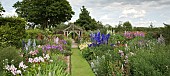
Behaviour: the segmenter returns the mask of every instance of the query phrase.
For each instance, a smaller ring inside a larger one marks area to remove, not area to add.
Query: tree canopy
[[[127,21],[123,23],[123,26],[124,30],[129,31],[133,30],[132,29],[132,26],[130,22],[128,21]]]
[[[102,27],[98,25],[101,25],[97,23],[95,19],[92,19],[90,15],[89,16],[90,12],[84,7],[86,6],[81,6],[83,7],[79,9],[81,9],[81,13],[79,14],[79,18],[80,19],[76,20],[75,24],[76,24],[82,27],[86,30],[95,30],[99,28],[100,27]]]
[[[35,26],[36,25],[40,24],[43,29],[48,28],[52,27],[50,26],[56,27],[55,24],[60,24],[61,22],[65,22],[69,20],[71,20],[72,16],[73,14],[74,16],[74,10],[73,12],[72,8],[67,0],[30,0],[32,1],[28,0],[22,0],[20,3],[19,1],[15,3],[13,7],[16,8],[16,13],[17,11],[18,16],[25,18],[28,22],[33,22]]]
[[[0,1],[0,18],[2,15],[1,13],[6,11],[4,9],[2,6],[2,5]]]

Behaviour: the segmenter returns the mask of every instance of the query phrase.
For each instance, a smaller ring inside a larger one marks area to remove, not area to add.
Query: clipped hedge
[[[7,17],[5,18],[0,18],[0,46],[4,47],[9,46],[15,46],[19,47],[17,46],[19,42],[19,41],[25,37],[25,29],[26,21],[24,19],[15,17]]]

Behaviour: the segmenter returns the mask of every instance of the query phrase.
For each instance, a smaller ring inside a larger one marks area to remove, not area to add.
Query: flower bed
[[[69,58],[65,58],[71,54],[67,54],[72,50],[69,50],[71,46],[69,42],[67,43],[68,40],[65,40],[57,38],[56,39],[49,41],[49,44],[41,45],[36,46],[36,42],[34,39],[32,42],[30,38],[27,43],[26,45],[25,43],[23,48],[18,55],[18,56],[22,57],[22,61],[18,63],[12,63],[16,61],[14,60],[12,61],[8,60],[8,58],[3,61],[3,67],[4,65],[2,72],[1,70],[1,75],[9,76],[13,75],[30,76],[49,76],[67,76],[69,75],[69,71],[67,69],[68,67],[68,65],[66,64],[70,63]],[[70,68],[70,65],[69,66]],[[67,73],[66,71],[67,70]]]
[[[170,75],[169,68],[170,64],[168,63],[170,60],[166,60],[170,57],[169,50],[170,47],[158,44],[155,39],[152,39],[148,40],[148,38],[145,38],[145,33],[141,32],[132,32],[133,36],[130,35],[126,33],[123,35],[118,34],[120,35],[109,36],[108,34],[104,35],[104,34],[101,35],[99,31],[98,33],[92,34],[90,35],[91,39],[91,44],[83,43],[79,46],[83,56],[89,63],[90,64],[92,69],[96,76],[123,76],[127,75],[138,76],[148,76],[167,75],[165,76]],[[158,46],[163,46],[160,48],[158,48]],[[165,55],[165,50],[168,53],[166,54]],[[162,51],[157,51],[160,50]]]

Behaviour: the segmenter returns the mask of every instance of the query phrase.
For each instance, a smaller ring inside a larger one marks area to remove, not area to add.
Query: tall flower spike
[[[28,47],[31,46],[31,39],[28,39],[27,47],[28,45]]]
[[[59,40],[58,36],[55,40],[55,43],[58,44]]]
[[[25,46],[25,42],[26,41],[22,40],[22,50],[24,50]]]
[[[34,51],[36,49],[36,45],[35,38],[33,43]]]
[[[27,53],[28,51],[28,45],[25,44],[25,49]]]

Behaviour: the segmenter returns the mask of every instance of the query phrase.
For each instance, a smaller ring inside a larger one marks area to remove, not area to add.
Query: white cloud
[[[146,12],[145,10],[137,10],[133,8],[129,8],[131,9],[126,9],[122,11],[122,15],[118,17],[121,18],[127,18],[125,17],[134,18],[141,18],[145,16]]]
[[[70,4],[72,7],[73,11],[75,11],[75,14],[69,22],[74,22],[79,18],[80,8],[84,5],[90,13],[90,16],[98,21],[100,21],[104,24],[117,25],[119,21],[131,21],[133,26],[149,26],[150,24],[149,20],[155,20],[158,22],[153,22],[156,26],[163,25],[162,23],[165,22],[168,24],[170,24],[169,15],[170,11],[170,0],[68,0]],[[21,0],[0,0],[6,11],[4,14],[4,16],[17,16],[17,14],[15,12],[14,8],[12,8],[12,6],[15,2],[19,1],[23,1]],[[164,15],[161,15],[162,14]]]
[[[147,20],[149,21],[145,20],[142,20],[140,21],[132,23],[135,25],[133,26],[142,27],[149,27],[151,23],[152,23],[154,27],[158,27],[154,25],[159,23],[155,20]]]
[[[1,13],[3,14],[3,17],[9,17],[14,16],[18,16],[16,12],[15,13],[15,9],[5,12]]]
[[[104,24],[104,25],[109,24],[112,26],[114,26],[114,25],[118,23],[114,21],[116,20],[115,19],[108,15],[104,15],[100,17],[99,20],[100,21]]]

